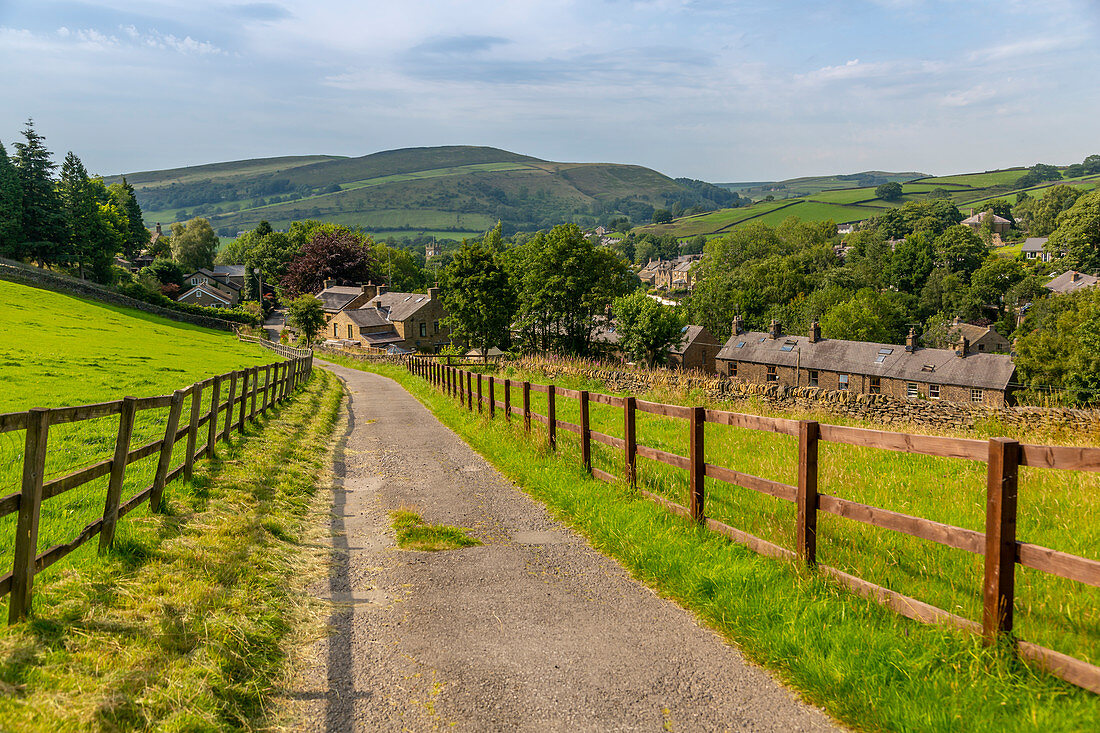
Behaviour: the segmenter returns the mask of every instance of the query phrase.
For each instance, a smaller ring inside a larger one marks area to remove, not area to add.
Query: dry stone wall
[[[515,363],[517,367],[545,375],[550,381],[566,375],[602,382],[610,391],[643,394],[652,390],[673,390],[700,391],[710,399],[720,401],[757,400],[779,410],[810,410],[892,426],[915,425],[939,430],[965,428],[996,422],[1025,431],[1029,429],[1062,430],[1077,432],[1100,438],[1100,410],[1029,407],[996,407],[960,402],[900,399],[884,395],[858,394],[849,391],[827,390],[818,388],[735,382],[723,377],[664,370],[632,370],[578,363],[550,362],[528,358]]]

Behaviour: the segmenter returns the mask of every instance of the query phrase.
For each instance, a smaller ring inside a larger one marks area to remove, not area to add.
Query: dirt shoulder
[[[308,730],[600,730],[827,730],[835,726],[822,712],[804,703],[685,611],[632,579],[620,565],[596,551],[503,477],[395,382],[377,375],[325,364],[345,382],[350,393],[348,430],[337,450],[332,525],[334,562],[328,582],[317,593],[335,604],[330,635],[318,643],[292,697],[303,702]],[[407,552],[395,547],[387,513],[400,507],[415,507],[427,522],[467,527],[484,545],[437,553]]]

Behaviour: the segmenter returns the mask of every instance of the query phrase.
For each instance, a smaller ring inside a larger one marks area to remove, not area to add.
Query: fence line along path
[[[521,417],[528,433],[533,420],[545,425],[549,448],[556,449],[558,428],[579,435],[582,467],[597,479],[613,482],[621,478],[591,466],[591,441],[623,451],[623,479],[636,488],[638,455],[687,472],[689,506],[684,506],[640,488],[638,493],[672,511],[765,555],[793,559],[828,574],[858,594],[922,623],[947,623],[982,634],[988,645],[1009,638],[1022,657],[1038,663],[1057,677],[1100,695],[1100,667],[1033,643],[1015,639],[1012,635],[1016,564],[1100,588],[1100,562],[1017,540],[1016,531],[1018,468],[1022,466],[1100,472],[1100,448],[1031,445],[1004,438],[981,440],[890,432],[668,404],[503,379],[414,356],[406,360],[407,368],[472,411]],[[913,454],[964,459],[987,463],[986,520],[983,533],[823,494],[818,489],[818,445],[823,441]],[[816,517],[822,512],[984,556],[983,607],[980,624],[818,562]],[[705,462],[705,423],[785,434],[798,439],[797,485],[786,484]],[[796,503],[795,547],[793,551],[706,516],[705,477]],[[636,412],[686,420],[690,453],[686,457],[637,443]],[[588,406],[593,402],[623,409],[624,438],[591,431]],[[557,398],[578,400],[579,425],[563,421],[556,417]],[[546,394],[547,415],[531,411],[530,392]],[[518,389],[521,405],[513,405],[513,392]]]
[[[213,458],[217,440],[229,441],[233,429],[242,432],[246,423],[287,398],[311,376],[313,352],[241,335],[240,340],[258,344],[289,360],[213,376],[167,395],[141,398],[130,397],[103,403],[57,408],[35,408],[22,412],[0,414],[0,433],[25,430],[21,489],[0,498],[0,518],[17,513],[12,571],[0,577],[0,597],[9,594],[9,624],[21,620],[30,611],[34,577],[97,535],[101,553],[112,546],[118,521],[147,500],[153,512],[160,511],[165,486],[181,476],[190,480],[196,458]],[[44,478],[51,426],[119,415],[119,424],[112,457],[46,482]],[[39,523],[44,502],[102,477],[109,477],[102,516],[86,525],[73,539],[38,552]],[[131,446],[136,416],[143,411],[168,408],[168,416],[163,437],[136,447]],[[121,499],[127,466],[154,454],[158,459],[153,481],[125,501]],[[171,466],[174,447],[186,440],[184,459],[179,465]],[[180,426],[183,405],[190,400],[189,423]],[[200,415],[204,391],[210,388],[210,408]]]

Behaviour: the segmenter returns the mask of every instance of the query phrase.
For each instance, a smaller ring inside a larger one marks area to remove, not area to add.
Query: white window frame
[[[850,374],[838,374],[838,390],[850,390]]]
[[[808,382],[809,386],[814,387],[819,387],[819,370],[808,370]]]
[[[928,388],[929,392],[929,399],[940,399],[940,385],[936,384],[930,384]]]
[[[981,403],[984,398],[984,390],[976,388],[971,388],[971,402],[976,403]]]
[[[906,395],[907,399],[919,399],[919,384],[912,382],[907,382],[906,389]]]

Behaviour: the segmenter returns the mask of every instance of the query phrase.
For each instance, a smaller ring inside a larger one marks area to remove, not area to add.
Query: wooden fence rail
[[[0,414],[0,433],[24,429],[25,433],[21,490],[0,498],[0,518],[17,512],[12,571],[0,577],[0,597],[9,594],[9,624],[23,619],[31,608],[34,576],[98,535],[100,552],[111,548],[118,521],[148,498],[152,511],[159,511],[166,485],[181,476],[191,477],[196,457],[214,457],[214,444],[220,439],[229,442],[232,428],[243,431],[246,418],[252,419],[284,399],[309,378],[312,368],[312,352],[241,335],[240,340],[258,344],[290,360],[279,363],[232,372],[204,380],[168,395],[144,398],[127,397],[116,401],[73,407],[35,408],[19,413]],[[51,426],[119,415],[119,424],[112,457],[48,482],[44,478]],[[110,476],[102,516],[85,526],[75,538],[38,553],[39,522],[43,502],[103,476]],[[164,437],[135,448],[130,446],[137,414],[142,411],[169,408]],[[159,454],[153,482],[123,502],[121,498],[127,466],[140,459]],[[177,466],[171,467],[173,449],[180,440],[186,440],[184,460]],[[200,415],[203,392],[211,387],[210,408]],[[200,426],[208,425],[207,444],[197,446]],[[182,407],[190,397],[188,424],[180,426]],[[228,399],[221,401],[220,387],[229,378]],[[220,413],[225,412],[224,429],[218,431]],[[264,396],[258,407],[257,396]],[[237,394],[238,379],[242,387]]]
[[[511,407],[510,393],[516,382],[476,374],[478,407],[474,407],[471,392],[474,373],[416,356],[407,360],[407,368],[451,396],[458,396],[469,410],[480,410],[483,378],[487,379],[490,397],[500,387],[504,392],[504,416],[522,415],[524,430],[530,433],[532,419],[545,425],[549,448],[555,449],[558,427],[578,435],[583,469],[606,482],[624,480],[636,488],[638,455],[688,472],[688,507],[638,488],[639,493],[681,516],[700,523],[764,555],[795,559],[831,576],[855,592],[912,619],[927,623],[948,623],[982,634],[988,645],[1002,638],[1012,639],[1022,657],[1038,663],[1062,679],[1100,695],[1100,666],[1012,637],[1016,564],[1100,588],[1100,562],[1020,541],[1016,535],[1018,466],[1100,472],[1100,448],[1029,445],[1003,438],[980,440],[889,432],[667,404],[522,382],[522,407]],[[907,453],[980,461],[987,464],[986,531],[979,532],[871,506],[819,492],[818,448],[821,441]],[[818,562],[817,515],[822,512],[984,556],[983,607],[981,623],[974,622]],[[790,485],[705,462],[705,423],[784,434],[798,439],[797,485]],[[795,550],[786,549],[706,516],[705,477],[796,503]],[[637,443],[636,412],[686,420],[690,455],[682,456]],[[590,430],[588,408],[590,401],[623,409],[624,439]],[[623,479],[591,466],[592,440],[624,452]],[[556,417],[556,398],[577,399],[580,425],[562,421]],[[547,415],[531,412],[530,392],[546,394]]]

